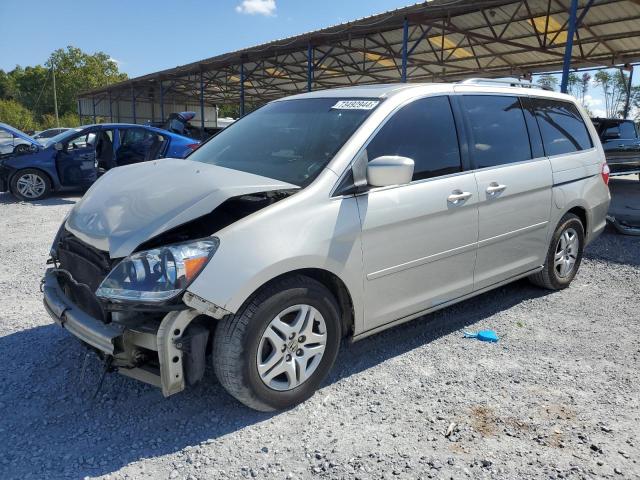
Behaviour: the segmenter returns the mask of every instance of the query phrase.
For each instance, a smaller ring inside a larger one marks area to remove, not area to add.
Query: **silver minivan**
[[[252,408],[265,411],[290,407],[312,396],[334,364],[343,336],[354,341],[524,277],[545,289],[567,288],[578,271],[584,249],[604,228],[609,199],[608,169],[599,139],[584,110],[568,95],[476,79],[456,84],[406,84],[362,86],[309,93],[273,101],[225,129],[184,160],[166,159],[113,169],[96,182],[65,218],[52,246],[50,265],[43,280],[44,304],[55,321],[104,358],[108,368],[159,387],[167,397],[202,379],[209,357],[219,381],[231,395]]]

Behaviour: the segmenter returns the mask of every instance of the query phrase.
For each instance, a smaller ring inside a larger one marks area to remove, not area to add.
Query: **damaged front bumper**
[[[165,397],[184,390],[186,384],[193,384],[203,377],[205,365],[205,353],[209,330],[202,325],[191,322],[202,313],[192,308],[170,311],[160,318],[150,318],[132,313],[113,313],[114,320],[108,323],[87,314],[67,297],[59,281],[60,270],[51,268],[46,271],[42,286],[44,306],[56,324],[60,325],[85,344],[96,350],[103,355],[113,357],[112,365],[122,374],[156,386],[161,388]]]

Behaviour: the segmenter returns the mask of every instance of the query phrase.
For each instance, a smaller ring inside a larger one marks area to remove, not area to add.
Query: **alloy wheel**
[[[257,367],[259,375],[264,384],[270,388],[280,391],[285,391],[293,389],[305,382],[315,371],[322,360],[327,340],[327,331],[324,318],[318,310],[309,305],[302,304],[289,307],[281,312],[270,322],[262,335],[258,348],[257,361]]]
[[[575,266],[577,257],[579,252],[579,238],[575,229],[571,228],[567,228],[560,237],[557,244],[554,259],[554,268],[557,275],[561,278],[565,278],[571,274]]]
[[[39,198],[45,192],[46,186],[44,179],[39,175],[31,173],[28,173],[23,175],[17,180],[16,187],[20,195],[26,198],[32,198],[30,199]]]

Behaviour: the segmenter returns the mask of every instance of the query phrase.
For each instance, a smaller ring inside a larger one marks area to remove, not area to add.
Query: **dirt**
[[[85,349],[51,321],[43,309],[39,285],[50,245],[62,219],[77,197],[58,196],[36,204],[16,203],[9,195],[0,194],[0,358],[4,362],[0,375],[0,479],[113,478],[193,479],[246,478],[412,478],[640,478],[640,384],[637,377],[640,358],[640,237],[624,237],[609,229],[588,248],[576,281],[565,291],[550,293],[521,281],[353,344],[345,342],[332,373],[312,400],[288,411],[268,414],[251,411],[228,396],[216,381],[211,368],[200,385],[166,400],[157,389],[117,375],[108,375],[95,401],[90,400],[100,373],[100,363],[90,356],[84,382],[79,380]],[[496,329],[501,338],[496,345],[463,338],[462,330]]]

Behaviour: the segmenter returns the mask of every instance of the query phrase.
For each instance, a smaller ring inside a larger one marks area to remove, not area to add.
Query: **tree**
[[[631,88],[630,107],[630,111],[629,113],[630,117],[634,118],[636,122],[640,122],[640,86],[635,86]]]
[[[16,101],[11,99],[0,99],[0,120],[4,123],[11,125],[20,130],[28,130],[33,129],[35,124],[34,121],[33,116],[29,110]]]
[[[554,76],[550,74],[543,74],[537,79],[537,84],[542,87],[549,90],[555,90],[558,85],[558,79]]]
[[[83,52],[78,48],[68,46],[66,50],[60,49],[54,51],[46,64],[47,68],[55,67],[58,106],[60,114],[77,111],[76,99],[78,93],[84,90],[100,87],[127,79],[127,74],[119,72],[117,63],[112,60],[110,56],[103,52],[98,52],[92,55]]]
[[[592,77],[589,73],[584,73],[581,75],[574,73],[570,73],[568,77],[568,93],[572,95],[586,108],[585,102],[585,98],[588,92],[590,81]]]
[[[612,72],[605,70],[601,70],[596,73],[594,77],[595,82],[602,90],[605,102],[605,111],[608,118],[622,117],[627,93],[628,81],[627,76],[620,70],[616,70]]]
[[[61,125],[70,126],[77,123],[77,95],[81,91],[106,85],[127,79],[126,74],[119,72],[117,64],[104,52],[89,54],[77,48],[70,46],[65,49],[54,50],[46,64],[26,67],[17,66],[10,72],[0,71],[0,99],[16,101],[30,112],[36,127],[46,127],[55,124],[52,75],[55,68],[58,109],[61,120]],[[0,114],[0,121],[11,123],[8,118]],[[15,105],[8,109],[15,114]]]

